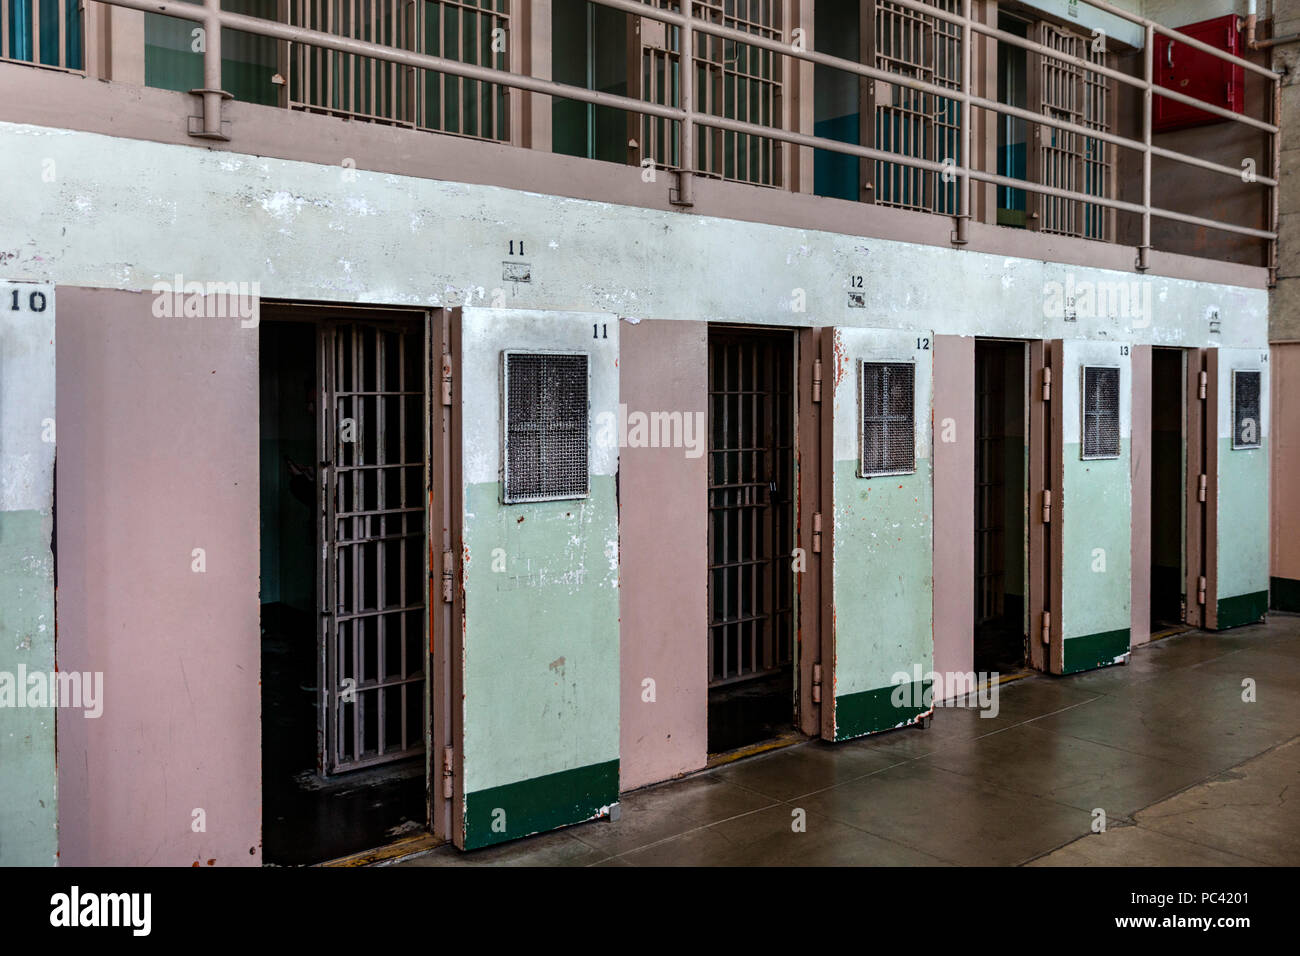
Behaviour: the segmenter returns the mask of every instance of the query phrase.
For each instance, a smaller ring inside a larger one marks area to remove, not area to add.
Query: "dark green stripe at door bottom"
[[[1300,611],[1300,581],[1282,577],[1272,577],[1270,581],[1271,607],[1278,610],[1292,612]]]
[[[1253,593],[1220,599],[1217,603],[1217,629],[1224,629],[1258,622],[1263,618],[1268,606],[1268,591],[1260,591]]]
[[[1069,674],[1093,669],[1115,663],[1117,658],[1129,652],[1130,648],[1130,628],[1116,630],[1068,638],[1064,642],[1064,664],[1062,673]]]
[[[931,707],[932,681],[913,682],[840,696],[835,699],[835,740],[844,740],[913,723]]]
[[[466,799],[465,826],[465,849],[472,849],[500,843],[590,819],[607,812],[618,800],[619,760],[615,760],[560,772],[470,793]]]

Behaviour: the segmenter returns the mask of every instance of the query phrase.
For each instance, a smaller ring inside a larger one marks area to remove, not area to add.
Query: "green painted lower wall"
[[[1117,663],[1121,657],[1129,652],[1131,635],[1129,627],[1110,631],[1068,638],[1064,642],[1064,662],[1063,673],[1075,673]]]
[[[1225,599],[1221,597],[1217,602],[1217,628],[1222,629],[1260,622],[1268,610],[1269,594],[1267,590],[1244,595],[1240,595]]]
[[[909,682],[851,694],[836,698],[836,740],[843,740],[911,724],[931,709],[932,680]]]
[[[864,479],[857,476],[857,461],[845,460],[835,462],[834,587],[835,613],[835,739],[844,739],[908,723],[926,708],[895,708],[890,701],[900,672],[911,678],[918,666],[922,675],[933,667],[932,603],[933,583],[932,471],[930,459],[920,459],[915,474]]]
[[[593,474],[587,499],[502,505],[497,482],[466,486],[464,534],[465,627],[463,649],[464,780],[467,839],[494,842],[589,818],[617,798],[619,743],[619,620],[617,503],[614,476]],[[506,811],[506,832],[482,831],[485,813],[499,806]],[[501,802],[514,799],[515,814]]]
[[[1300,612],[1300,581],[1279,577],[1271,577],[1270,583],[1271,607],[1278,610],[1292,612]]]
[[[605,815],[618,800],[619,760],[614,760],[547,775],[467,794],[465,814],[465,849],[472,849],[507,841]]]
[[[1270,580],[1268,480],[1268,443],[1266,437],[1258,449],[1232,449],[1231,438],[1221,438],[1219,444],[1217,575],[1217,626],[1221,629],[1255,622],[1262,618],[1267,609],[1267,597]]]
[[[1131,619],[1131,490],[1129,472],[1129,441],[1122,441],[1120,458],[1083,461],[1078,443],[1066,443],[1063,448],[1064,476],[1058,511],[1063,522],[1062,629],[1064,640],[1064,671],[1073,672],[1115,662],[1114,658],[1127,652]]]
[[[0,705],[0,866],[54,865],[57,858],[57,827],[55,739],[56,710],[53,706],[23,707]],[[37,511],[0,511],[0,671],[16,682],[21,665],[27,675],[48,675],[55,670],[55,617],[51,541],[53,522],[50,513]],[[73,711],[74,719],[84,719],[80,711]],[[27,690],[10,684],[16,693]]]

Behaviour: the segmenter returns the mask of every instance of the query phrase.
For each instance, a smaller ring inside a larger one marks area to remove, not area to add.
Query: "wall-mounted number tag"
[[[28,311],[36,313],[44,312],[47,307],[47,299],[45,293],[39,290],[27,291],[14,288],[11,292],[9,311]]]

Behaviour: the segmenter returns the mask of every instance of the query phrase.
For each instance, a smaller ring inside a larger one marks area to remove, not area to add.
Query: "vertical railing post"
[[[972,88],[972,35],[972,10],[973,0],[963,0],[962,39],[962,75],[961,88],[965,98],[959,105],[960,126],[959,133],[958,211],[951,240],[954,245],[963,245],[969,242],[968,230],[972,204],[972,181],[970,176],[973,135],[973,118],[970,98],[974,95]]]
[[[695,170],[694,76],[694,61],[693,0],[682,0],[682,10],[685,16],[680,35],[681,48],[679,58],[681,74],[680,83],[681,106],[684,112],[681,129],[681,143],[677,190],[674,197],[670,190],[670,202],[676,205],[693,206],[693,174]]]
[[[1272,83],[1272,115],[1271,122],[1279,131],[1271,135],[1272,159],[1270,176],[1276,183],[1270,187],[1270,221],[1269,230],[1276,235],[1268,241],[1268,277],[1269,288],[1276,287],[1279,268],[1279,239],[1277,235],[1280,228],[1280,196],[1279,192],[1282,172],[1281,165],[1281,133],[1282,121],[1281,76],[1275,73]]]
[[[228,140],[229,136],[225,131],[222,120],[222,101],[233,97],[222,89],[221,0],[204,0],[205,17],[202,22],[204,50],[203,71],[204,88],[189,91],[201,98],[201,116],[190,116],[189,135],[201,138]]]
[[[1155,36],[1153,23],[1148,22],[1145,27],[1143,108],[1142,203],[1142,235],[1136,263],[1137,271],[1148,270],[1151,240],[1152,125],[1153,121],[1154,48]]]

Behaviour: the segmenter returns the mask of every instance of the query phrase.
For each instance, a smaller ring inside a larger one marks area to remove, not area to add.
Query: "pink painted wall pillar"
[[[259,865],[261,860],[258,424],[258,333],[237,318],[156,317],[151,294],[59,287],[57,524],[57,652],[59,669],[103,672],[103,714],[95,720],[60,711],[57,740],[61,863],[69,865]]]
[[[934,582],[933,605],[934,635],[934,668],[937,673],[970,672],[973,668],[974,574],[975,382],[975,338],[955,336],[936,336],[934,358]]]
[[[707,759],[707,401],[707,324],[699,322],[647,320],[621,323],[621,399],[628,413],[678,412],[706,425],[698,434],[701,449],[625,447],[620,450],[619,479],[621,573],[620,577],[621,711],[620,740],[621,789],[628,790],[703,767]],[[650,702],[647,682],[653,681],[654,700]]]

